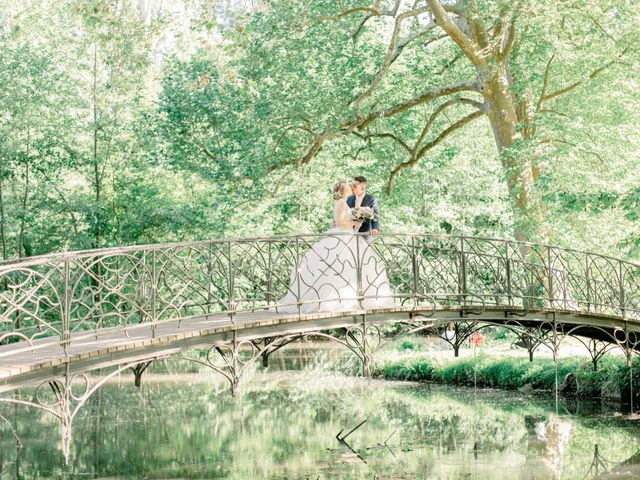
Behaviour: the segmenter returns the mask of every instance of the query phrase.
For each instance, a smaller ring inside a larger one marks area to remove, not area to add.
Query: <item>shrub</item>
[[[474,373],[476,384],[480,387],[493,387],[509,389],[516,389],[528,384],[535,389],[554,390],[556,379],[556,363],[549,358],[536,359],[533,363],[524,358],[477,356],[476,358],[470,357],[445,362],[424,355],[408,359],[397,359],[386,361],[376,372],[386,379],[431,381],[449,384],[470,386],[474,384]],[[571,373],[575,375],[578,386],[578,395],[584,397],[618,396],[622,392],[629,390],[630,372],[623,357],[605,357],[600,360],[597,372],[593,368],[592,362],[587,358],[578,358],[560,359],[557,363],[557,373],[558,385],[561,386],[567,374]],[[633,368],[633,386],[634,392],[640,393],[640,359],[634,359]]]

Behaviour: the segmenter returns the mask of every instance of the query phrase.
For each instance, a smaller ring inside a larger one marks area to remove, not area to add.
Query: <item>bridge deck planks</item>
[[[72,333],[71,341],[66,350],[59,344],[59,336],[34,339],[31,347],[26,341],[0,346],[0,385],[11,383],[11,377],[18,375],[58,366],[95,357],[107,356],[116,352],[135,349],[153,344],[168,344],[191,337],[203,337],[226,331],[246,329],[250,327],[271,326],[284,322],[297,322],[365,313],[365,311],[356,311],[306,314],[301,317],[290,314],[279,314],[272,311],[259,310],[235,313],[233,324],[228,314],[213,314],[205,316],[163,321],[155,324],[155,336],[150,323],[88,330]],[[404,312],[410,310],[404,306],[385,310]]]
[[[452,322],[468,315],[470,321],[489,321],[497,324],[507,321],[505,307],[497,306],[492,307],[472,306],[462,311],[460,307],[443,307],[438,305],[436,310],[411,306],[380,309],[374,312],[363,310],[339,312],[321,312],[299,316],[262,310],[234,314],[235,325],[225,313],[160,322],[155,324],[155,337],[152,332],[152,324],[141,324],[103,328],[98,330],[74,332],[66,351],[58,343],[58,336],[33,340],[33,348],[25,341],[0,346],[0,392],[10,389],[18,381],[16,377],[29,378],[44,377],[67,364],[73,365],[89,362],[93,365],[101,363],[123,363],[122,358],[143,360],[154,356],[142,356],[136,351],[178,351],[189,346],[206,344],[208,337],[226,335],[226,342],[230,340],[229,334],[234,330],[241,333],[240,337],[255,338],[267,335],[276,335],[280,332],[314,330],[321,322],[324,328],[336,328],[353,324],[355,317],[363,314],[396,319],[404,318],[421,312],[423,320],[447,319]],[[622,320],[614,316],[584,312],[563,312],[564,320],[574,324],[610,325]],[[545,311],[530,312],[513,307],[509,310],[521,319],[530,315],[538,321],[551,318],[561,312]],[[631,321],[628,326],[633,330],[640,331],[640,323]],[[260,330],[259,334],[251,336],[251,330]]]
[[[152,332],[151,323],[128,327],[127,332],[121,327],[104,328],[97,331],[81,331],[72,334],[71,342],[66,351],[58,344],[58,337],[50,337],[33,340],[33,348],[25,342],[16,343],[0,346],[0,379],[39,368],[48,367],[126,349],[134,348],[156,341],[160,343],[197,335],[201,335],[207,331],[234,327],[228,315],[222,315],[179,320],[172,320],[156,324],[155,337]],[[246,325],[275,319],[284,316],[269,312],[248,312],[235,314],[234,319],[236,328],[241,328]]]

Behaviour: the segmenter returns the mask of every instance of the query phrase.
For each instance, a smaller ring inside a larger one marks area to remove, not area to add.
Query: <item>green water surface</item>
[[[598,473],[614,469],[640,449],[640,422],[617,413],[615,407],[561,400],[557,404],[551,394],[533,396],[515,392],[458,388],[350,377],[307,363],[297,371],[278,371],[276,366],[264,371],[259,367],[243,385],[239,398],[232,398],[226,386],[211,372],[164,375],[157,373],[146,378],[141,388],[136,388],[129,374],[103,386],[86,404],[75,419],[69,465],[65,466],[60,447],[58,420],[48,413],[22,406],[1,406],[0,413],[11,422],[24,447],[17,449],[14,434],[0,418],[0,479],[37,478],[134,478],[317,479],[503,479],[595,478],[597,462]],[[342,444],[335,436],[345,434],[365,420]]]

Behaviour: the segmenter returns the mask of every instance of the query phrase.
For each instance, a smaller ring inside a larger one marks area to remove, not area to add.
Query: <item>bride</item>
[[[346,199],[352,192],[347,182],[341,181],[334,186],[334,227],[322,238],[311,246],[292,273],[288,293],[278,301],[277,313],[298,313],[298,299],[301,313],[305,313],[388,307],[395,305],[392,293],[382,259],[371,244],[365,240],[363,236],[356,234],[362,224],[353,220]],[[360,278],[361,298],[358,297],[358,265],[361,273]]]

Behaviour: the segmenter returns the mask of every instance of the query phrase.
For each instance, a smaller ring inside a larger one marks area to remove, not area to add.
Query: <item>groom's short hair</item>
[[[354,181],[358,182],[359,183],[367,183],[367,181],[366,177],[362,176],[356,176],[355,178],[354,176]]]

